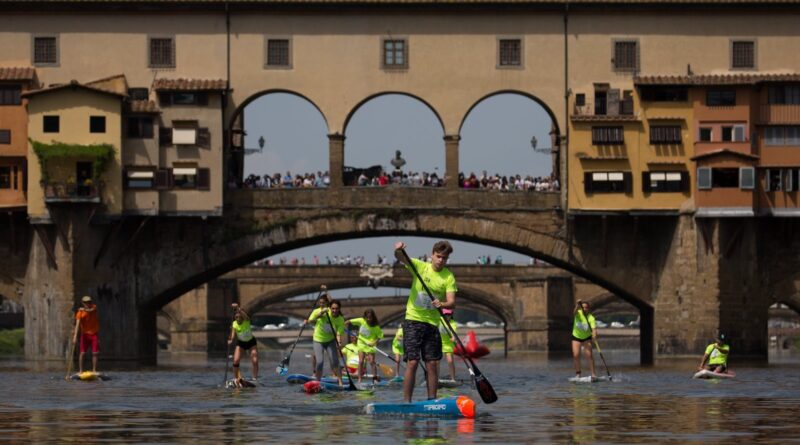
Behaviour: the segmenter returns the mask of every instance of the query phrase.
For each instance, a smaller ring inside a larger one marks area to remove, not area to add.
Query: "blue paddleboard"
[[[301,374],[293,374],[288,376],[287,375],[286,381],[291,384],[303,384],[309,381],[315,380],[316,379],[312,376],[305,375]]]
[[[453,397],[407,403],[371,403],[365,406],[365,410],[366,414],[385,415],[437,416],[474,418],[475,414],[475,402],[467,396],[455,396]]]

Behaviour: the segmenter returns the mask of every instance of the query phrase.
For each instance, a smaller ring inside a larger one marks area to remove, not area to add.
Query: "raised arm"
[[[405,255],[401,252],[406,248],[406,244],[400,241],[397,241],[394,246],[394,254],[396,259],[402,264],[406,266],[412,266],[408,262]]]

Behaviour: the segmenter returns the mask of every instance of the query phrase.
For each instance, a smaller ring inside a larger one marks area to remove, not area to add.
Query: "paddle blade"
[[[379,366],[382,372],[385,376],[390,378],[395,376],[395,369],[392,367],[388,365],[384,364],[379,364]]]
[[[484,403],[490,404],[496,402],[498,399],[498,397],[492,386],[486,378],[481,374],[477,374],[474,379],[477,390],[480,396]]]

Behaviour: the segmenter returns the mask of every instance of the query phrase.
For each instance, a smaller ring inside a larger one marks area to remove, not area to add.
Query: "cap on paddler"
[[[90,296],[86,295],[82,297],[81,301],[85,303],[89,303],[93,300],[92,299]]]

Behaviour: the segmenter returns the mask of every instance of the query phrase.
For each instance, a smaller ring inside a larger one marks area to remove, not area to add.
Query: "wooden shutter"
[[[168,127],[159,127],[159,146],[167,146],[172,145],[172,128]]]
[[[197,128],[197,136],[196,145],[202,148],[211,148],[210,137],[210,133],[208,128]]]
[[[610,89],[607,93],[607,115],[611,116],[615,116],[619,115],[620,107],[620,89]]]
[[[197,189],[202,190],[210,190],[210,170],[207,168],[197,168],[197,178],[196,182],[197,186]]]
[[[123,169],[122,172],[122,178],[123,190],[126,190],[128,187],[128,171],[127,169]]]
[[[630,172],[623,172],[623,178],[625,190],[626,193],[631,193],[632,191],[632,173]]]
[[[158,169],[155,173],[155,189],[162,190],[171,189],[173,181],[171,169]]]
[[[642,188],[643,192],[650,192],[651,190],[650,172],[642,172]]]
[[[681,178],[681,186],[680,190],[682,191],[686,191],[690,190],[690,176],[688,172],[689,171],[682,171],[680,172]]]
[[[590,172],[584,172],[584,191],[587,195],[591,193],[592,191],[592,173]]]

